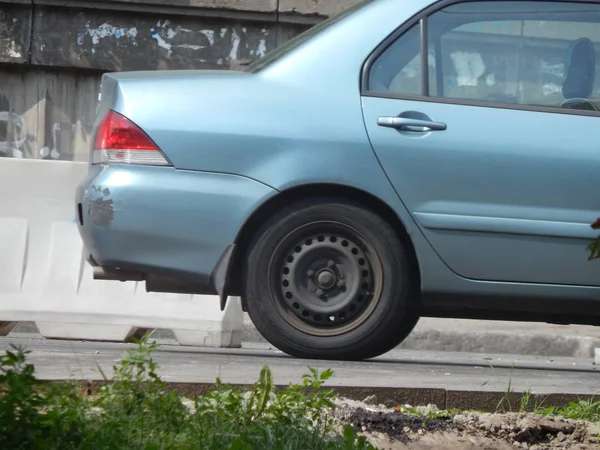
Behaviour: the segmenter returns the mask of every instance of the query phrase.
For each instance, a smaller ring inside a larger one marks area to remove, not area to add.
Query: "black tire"
[[[420,318],[409,304],[413,291],[410,263],[403,244],[392,227],[374,212],[343,200],[331,199],[313,199],[296,203],[278,212],[263,226],[250,246],[246,261],[244,294],[250,318],[263,337],[278,349],[292,356],[313,359],[358,360],[376,357],[394,348],[408,336]]]

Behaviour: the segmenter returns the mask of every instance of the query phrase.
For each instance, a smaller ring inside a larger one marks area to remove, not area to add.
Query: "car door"
[[[374,150],[388,177],[435,251],[451,270],[462,277],[479,280],[600,286],[599,262],[588,262],[586,248],[595,233],[589,226],[600,214],[600,100],[600,73],[596,66],[600,44],[600,3],[521,1],[478,1],[457,3],[443,2],[398,29],[365,63],[362,82],[362,105],[366,128]]]

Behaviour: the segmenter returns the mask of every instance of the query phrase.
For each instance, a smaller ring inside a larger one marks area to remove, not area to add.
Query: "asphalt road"
[[[266,364],[271,368],[277,385],[300,381],[301,375],[307,372],[309,366],[322,370],[330,368],[336,373],[328,385],[334,386],[388,388],[420,388],[474,391],[505,391],[510,383],[514,391],[531,391],[541,394],[596,394],[600,392],[600,378],[592,359],[539,357],[410,351],[393,351],[382,357],[363,362],[320,361],[295,359],[264,346],[256,345],[252,348],[232,349],[213,349],[177,346],[173,341],[157,341],[162,344],[155,354],[161,377],[168,382],[191,383],[213,383],[218,376],[224,383],[249,384],[255,381],[262,366]],[[5,350],[12,344],[22,346],[30,351],[29,360],[36,365],[37,378],[49,380],[70,379],[103,380],[98,367],[109,377],[112,372],[111,367],[122,358],[124,350],[133,344],[49,340],[13,336],[0,339],[0,349]]]

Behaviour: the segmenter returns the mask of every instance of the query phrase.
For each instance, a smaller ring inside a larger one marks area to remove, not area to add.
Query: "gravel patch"
[[[600,429],[597,424],[551,416],[547,417],[530,413],[516,413],[496,414],[471,412],[445,417],[434,417],[438,411],[434,404],[419,408],[403,407],[390,408],[383,405],[370,404],[375,399],[365,399],[366,403],[344,399],[338,399],[335,414],[336,421],[341,424],[350,424],[379,449],[402,450],[446,449],[467,450],[508,450],[517,449],[540,450],[583,450],[600,449]]]

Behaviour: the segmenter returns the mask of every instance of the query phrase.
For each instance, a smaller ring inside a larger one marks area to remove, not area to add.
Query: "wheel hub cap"
[[[320,289],[330,289],[335,285],[336,281],[336,276],[331,270],[327,269],[322,269],[318,274],[316,278],[316,283]]]

